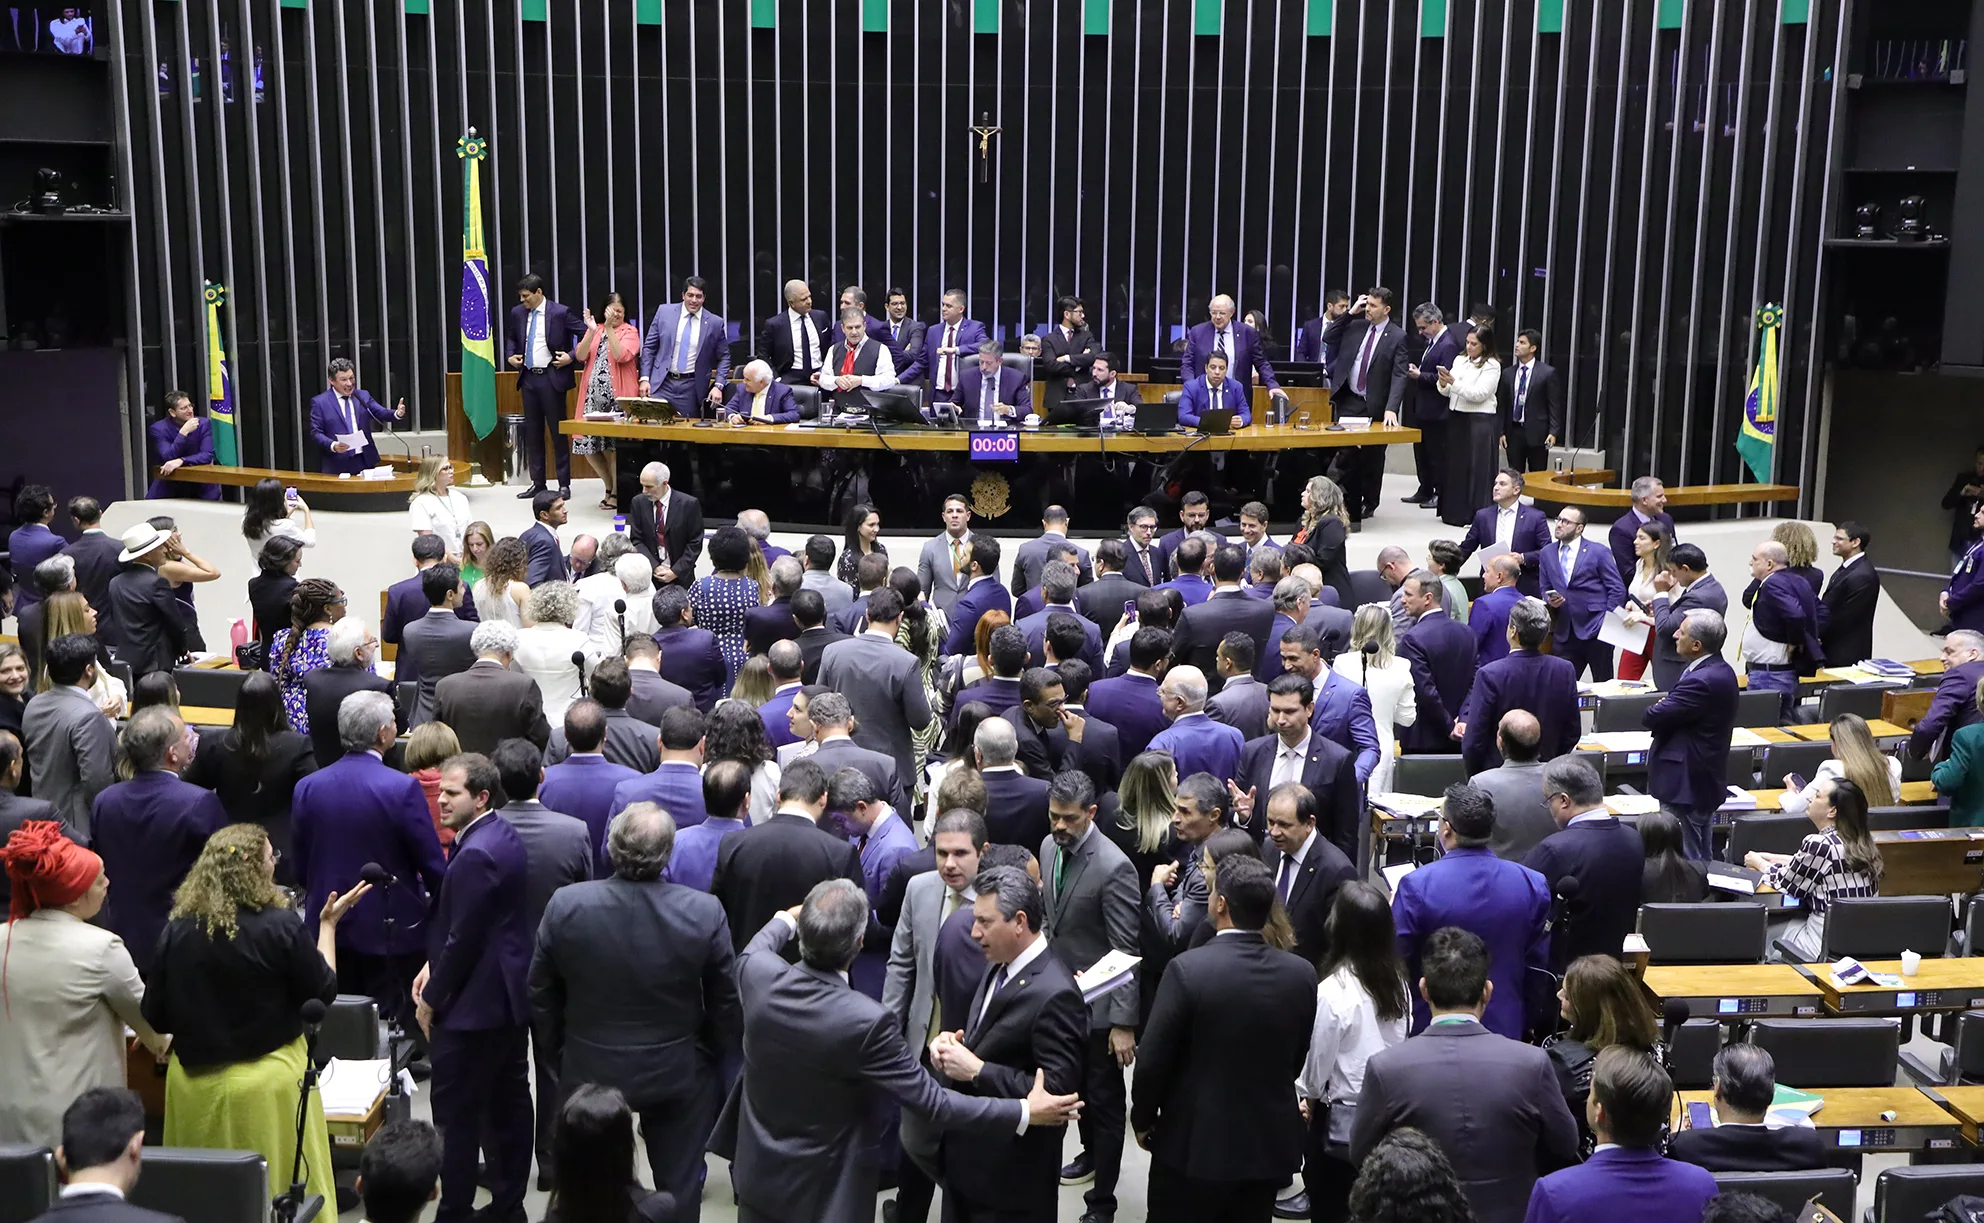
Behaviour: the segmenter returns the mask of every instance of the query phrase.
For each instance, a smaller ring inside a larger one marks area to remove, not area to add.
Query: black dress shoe
[[[1309,1196],[1305,1192],[1277,1200],[1273,1208],[1273,1216],[1280,1219],[1308,1219],[1311,1213]]]
[[[535,1181],[537,1192],[551,1192],[553,1185],[553,1179],[551,1175],[543,1172],[539,1172]]]
[[[1090,1152],[1084,1150],[1073,1160],[1060,1168],[1060,1183],[1065,1186],[1079,1185],[1092,1181],[1095,1177],[1095,1162]]]
[[[559,496],[565,500],[570,501],[572,497],[571,487],[567,486],[559,488]]]
[[[1422,490],[1398,499],[1403,503],[1419,505],[1425,504],[1435,499],[1435,494]]]
[[[1089,1211],[1081,1215],[1078,1223],[1114,1223],[1114,1214],[1095,1211]]]
[[[539,492],[543,491],[543,486],[533,485],[518,494],[516,499],[523,500],[528,500],[534,497]]]

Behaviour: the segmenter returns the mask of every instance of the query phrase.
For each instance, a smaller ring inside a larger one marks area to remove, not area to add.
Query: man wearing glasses
[[[1539,554],[1539,567],[1544,599],[1552,614],[1555,652],[1571,662],[1580,677],[1588,670],[1593,681],[1610,680],[1613,676],[1612,647],[1598,638],[1604,614],[1623,605],[1626,592],[1608,548],[1584,540],[1586,517],[1581,507],[1567,505],[1560,509],[1554,523],[1554,541]]]

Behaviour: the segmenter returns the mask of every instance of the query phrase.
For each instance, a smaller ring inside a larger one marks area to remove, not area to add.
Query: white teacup
[[[1905,977],[1914,977],[1919,970],[1922,958],[1921,954],[1910,950],[1905,950],[1900,954],[1901,966],[1901,974]]]

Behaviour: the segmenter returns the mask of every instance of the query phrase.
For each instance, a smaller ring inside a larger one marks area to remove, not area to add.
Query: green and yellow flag
[[[488,143],[472,130],[458,142],[458,156],[464,164],[465,214],[463,241],[463,265],[460,307],[462,405],[464,413],[477,438],[486,438],[496,425],[495,384],[496,356],[491,325],[492,321],[478,165],[487,155]]]
[[[1753,371],[1744,405],[1740,432],[1735,445],[1757,483],[1769,483],[1779,394],[1778,332],[1783,320],[1782,306],[1767,303],[1756,315],[1761,334],[1758,362]]]
[[[217,465],[239,466],[239,457],[230,371],[227,364],[220,318],[220,308],[226,299],[226,287],[207,282],[204,287],[209,376],[209,412],[214,448],[213,462]]]

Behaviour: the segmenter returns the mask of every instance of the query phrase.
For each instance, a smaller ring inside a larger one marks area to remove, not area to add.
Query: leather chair
[[[791,386],[793,396],[802,420],[814,420],[820,416],[821,398],[819,389],[813,385]]]
[[[1881,717],[1884,695],[1893,689],[1882,686],[1868,686],[1841,684],[1821,690],[1818,705],[1818,720],[1828,724],[1841,714],[1852,713],[1870,721]]]
[[[1669,1048],[1669,1072],[1676,1090],[1707,1090],[1713,1085],[1713,1061],[1723,1044],[1723,1029],[1718,1019],[1688,1019],[1677,1029]]]
[[[1876,1181],[1871,1217],[1874,1223],[1914,1223],[1927,1217],[1945,1202],[1960,1195],[1984,1196],[1984,1163],[1966,1163],[1892,1167],[1882,1171]]]
[[[1771,1054],[1778,1083],[1806,1090],[1855,1087],[1890,1087],[1895,1083],[1901,1028],[1889,1019],[1832,1017],[1824,1019],[1759,1019],[1752,1028],[1751,1043]]]
[[[1760,788],[1782,788],[1786,786],[1785,777],[1788,773],[1797,773],[1810,782],[1822,763],[1833,756],[1833,748],[1829,742],[1813,743],[1772,743],[1765,749],[1759,783]]]
[[[1448,785],[1466,782],[1470,775],[1460,755],[1456,754],[1436,755],[1405,755],[1396,758],[1393,785],[1399,792],[1431,796],[1442,795]]]
[[[1349,577],[1354,608],[1369,603],[1388,605],[1392,595],[1392,589],[1376,569],[1350,570]]]
[[[1984,1010],[1958,1013],[1946,1033],[1950,1043],[1937,1049],[1938,1065],[1932,1066],[1915,1053],[1903,1051],[1898,1057],[1904,1074],[1919,1084],[1932,1087],[1984,1085]]]
[[[1856,1178],[1854,1170],[1847,1168],[1829,1168],[1817,1171],[1713,1173],[1719,1192],[1755,1194],[1779,1206],[1789,1218],[1801,1217],[1801,1208],[1814,1198],[1840,1218],[1851,1220],[1854,1216]]]
[[[1593,732],[1639,731],[1645,729],[1643,717],[1646,710],[1663,698],[1660,694],[1601,697],[1593,714]]]
[[[258,1152],[147,1146],[143,1158],[143,1173],[129,1198],[133,1205],[205,1223],[268,1223],[273,1192],[271,1170]],[[312,1196],[298,1215],[299,1223],[305,1223],[323,1208],[322,1200]],[[288,1177],[289,1168],[273,1175]]]
[[[174,670],[174,679],[179,691],[182,705],[226,709],[232,709],[237,705],[239,692],[250,673],[233,669],[182,667]]]
[[[1739,694],[1736,726],[1744,727],[1777,726],[1782,720],[1782,701],[1781,694],[1766,691],[1746,692]]]
[[[1916,951],[1928,958],[1942,958],[1946,953],[1952,926],[1949,899],[1943,895],[1852,898],[1836,900],[1828,906],[1821,960],[1830,961],[1848,955],[1860,960],[1897,958],[1903,950]]]
[[[57,1193],[55,1164],[51,1148],[36,1145],[8,1144],[0,1146],[0,1223],[23,1223],[36,1218],[48,1210]]]
[[[1759,903],[1647,903],[1639,909],[1638,930],[1650,949],[1650,963],[1662,965],[1700,965],[1760,963],[1765,959],[1769,911]]]
[[[1740,816],[1732,823],[1724,859],[1732,864],[1741,865],[1746,854],[1752,851],[1787,854],[1795,853],[1805,837],[1815,831],[1811,821],[1803,815],[1760,814]]]
[[[1917,829],[1940,829],[1949,827],[1950,812],[1948,807],[1925,805],[1895,805],[1869,808],[1868,823],[1871,832]]]

